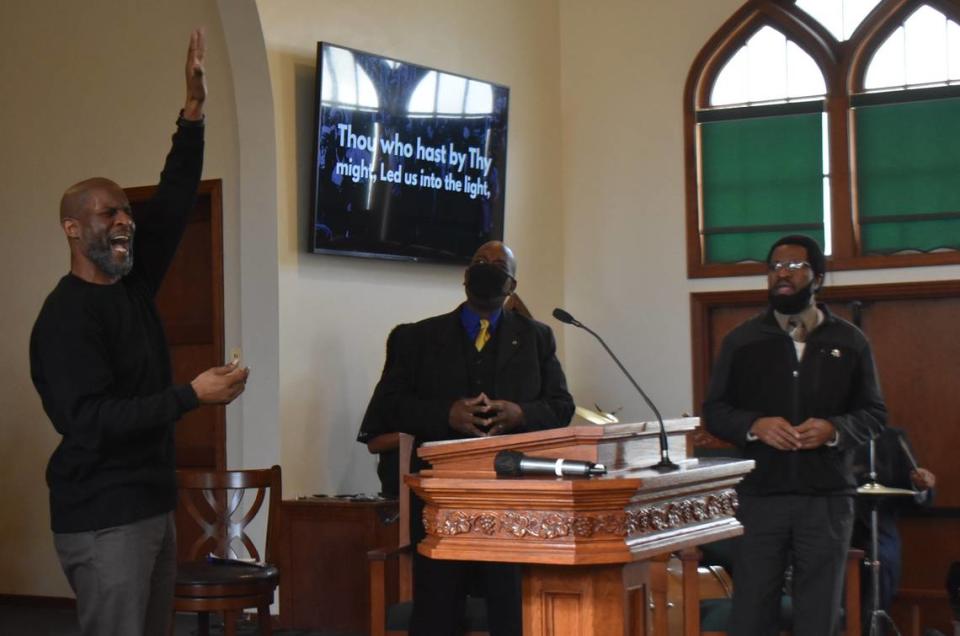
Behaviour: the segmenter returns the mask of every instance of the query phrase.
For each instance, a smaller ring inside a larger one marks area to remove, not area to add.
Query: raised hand
[[[231,402],[244,391],[246,382],[250,372],[249,367],[240,367],[238,360],[223,366],[213,367],[203,372],[192,381],[191,385],[201,404],[226,404]]]
[[[186,81],[186,101],[184,106],[183,117],[189,120],[201,120],[203,115],[203,107],[207,93],[204,61],[206,49],[204,28],[198,28],[191,33],[187,56],[185,71]]]

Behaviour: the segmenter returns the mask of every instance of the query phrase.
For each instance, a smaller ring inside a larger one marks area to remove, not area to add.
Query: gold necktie
[[[480,328],[475,339],[475,345],[477,352],[481,351],[489,340],[491,336],[489,332],[489,320],[485,319],[480,319]]]

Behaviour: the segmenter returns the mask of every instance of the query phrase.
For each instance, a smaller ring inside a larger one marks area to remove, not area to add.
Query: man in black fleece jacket
[[[740,484],[738,517],[745,529],[734,563],[734,605],[728,632],[732,636],[761,636],[778,633],[779,602],[789,558],[793,561],[793,634],[800,636],[829,636],[838,632],[845,559],[853,523],[853,497],[856,486],[851,468],[852,449],[883,430],[886,412],[869,343],[861,331],[814,302],[814,294],[822,285],[826,261],[818,244],[807,236],[787,236],[774,243],[768,255],[769,310],[737,327],[725,338],[712,375],[703,410],[706,427],[714,435],[739,447],[757,466]]]
[[[206,96],[203,31],[192,32],[186,66],[187,97],[156,194],[143,211],[133,215],[125,193],[115,182],[101,178],[87,179],[67,189],[61,201],[60,220],[70,248],[71,268],[47,298],[36,321],[30,341],[31,375],[45,410],[62,439],[47,465],[52,530],[60,562],[77,598],[78,617],[83,635],[166,635],[171,617],[176,554],[173,512],[176,500],[174,445],[174,425],[181,415],[201,404],[229,403],[243,391],[249,371],[235,363],[205,371],[188,384],[173,385],[168,349],[154,299],[177,248],[196,196],[203,160],[203,106]],[[136,260],[132,257],[136,233]]]

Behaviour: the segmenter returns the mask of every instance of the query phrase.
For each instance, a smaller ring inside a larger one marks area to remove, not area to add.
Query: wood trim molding
[[[559,510],[547,511],[496,510],[468,512],[460,511],[439,511],[429,506],[424,512],[424,526],[428,535],[446,536],[471,535],[492,537],[498,536],[547,541],[563,537],[574,538],[588,538],[606,536],[631,537],[685,527],[734,516],[738,503],[736,492],[732,488],[713,493],[654,504],[632,507],[622,512],[571,512]]]

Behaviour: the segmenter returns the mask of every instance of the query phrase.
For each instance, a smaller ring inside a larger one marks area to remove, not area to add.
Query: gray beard
[[[103,273],[112,278],[120,278],[127,275],[131,271],[133,263],[132,240],[128,252],[122,261],[116,261],[108,239],[104,236],[99,238],[92,238],[86,241],[84,247],[84,253]]]

